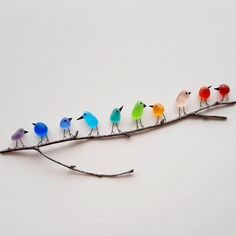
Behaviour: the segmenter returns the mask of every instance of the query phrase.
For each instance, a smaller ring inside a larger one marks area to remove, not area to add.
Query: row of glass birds
[[[90,112],[84,112],[82,116],[77,119],[78,120],[84,119],[85,123],[89,126],[91,130],[89,134],[90,137],[95,129],[97,135],[100,135],[98,128],[99,123],[97,117]],[[144,127],[141,120],[144,110],[146,106],[142,101],[137,101],[132,111],[132,118],[136,123],[136,128],[138,129]],[[36,123],[32,123],[34,126],[34,131],[36,135],[41,139],[38,145],[42,145],[44,138],[46,142],[49,142],[48,135],[48,128],[46,124],[42,122],[38,122]],[[176,104],[179,110],[179,116],[181,116],[181,108],[185,116],[186,114],[185,107],[188,102],[191,92],[186,90],[182,90],[178,95],[176,99]],[[119,124],[121,120],[121,113],[123,106],[119,108],[115,108],[112,112],[110,116],[110,120],[112,124],[111,134],[115,134],[114,128],[118,129],[117,130],[119,134],[123,132],[119,129]],[[157,125],[166,121],[166,118],[164,114],[165,110],[163,105],[159,103],[155,103],[154,105],[149,105],[152,109],[154,115],[157,119],[155,125]],[[74,137],[70,130],[72,118],[64,117],[60,122],[60,126],[63,131],[63,138],[65,139],[67,138],[66,133],[68,133],[70,139]],[[204,102],[207,107],[208,105],[208,99],[210,96],[211,92],[210,90],[211,86],[204,86],[199,89],[200,108]],[[29,132],[21,128],[13,134],[11,138],[15,143],[15,148],[19,148],[18,143],[19,141],[24,148],[25,146],[22,140],[23,136]],[[214,90],[218,90],[222,98],[221,102],[230,100],[229,99],[228,95],[230,91],[230,87],[226,84],[222,84]]]

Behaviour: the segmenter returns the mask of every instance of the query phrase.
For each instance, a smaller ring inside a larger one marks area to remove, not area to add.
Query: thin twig
[[[221,102],[223,103],[216,102],[211,105],[204,107],[198,109],[192,112],[187,114],[168,121],[157,125],[153,125],[141,128],[128,131],[125,131],[121,133],[95,136],[88,136],[78,137],[78,132],[74,135],[76,136],[66,139],[62,139],[42,144],[38,146],[36,145],[17,148],[9,148],[1,150],[0,153],[6,153],[18,151],[29,150],[33,150],[38,147],[39,148],[48,146],[56,144],[68,142],[72,141],[89,140],[97,140],[108,139],[125,137],[128,138],[134,135],[161,128],[168,125],[173,124],[185,119],[190,118],[197,118],[207,120],[225,120],[228,118],[224,116],[203,115],[202,113],[212,109],[227,106],[235,105],[236,101],[232,101],[230,102]]]
[[[192,117],[195,118],[209,120],[209,119],[214,120],[225,120],[228,118],[226,116],[222,116],[210,115],[194,114],[192,114]]]
[[[35,147],[34,150],[38,152],[38,153],[44,157],[49,160],[73,171],[78,172],[78,173],[92,176],[101,178],[103,177],[112,178],[126,175],[130,174],[134,172],[134,170],[132,169],[128,171],[123,172],[115,174],[101,174],[85,171],[77,169],[75,165],[70,165],[70,166],[60,162],[46,155],[41,151],[39,147]]]

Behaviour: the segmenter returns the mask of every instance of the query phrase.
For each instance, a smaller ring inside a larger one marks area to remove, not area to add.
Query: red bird
[[[210,90],[211,86],[204,86],[202,87],[201,87],[199,91],[200,103],[200,107],[202,107],[202,102],[205,101],[207,107],[209,104],[207,102],[207,101],[210,96],[211,92]]]
[[[222,84],[218,87],[213,89],[220,91],[219,92],[222,97],[221,103],[222,101],[223,103],[225,96],[226,98],[226,102],[229,101],[229,97],[228,95],[230,91],[230,87],[229,86],[225,84]]]

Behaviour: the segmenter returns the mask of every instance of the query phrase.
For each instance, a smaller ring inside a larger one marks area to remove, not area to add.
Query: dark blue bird
[[[46,138],[46,143],[50,142],[49,141],[47,134],[48,133],[48,129],[47,125],[41,122],[36,122],[38,123],[32,123],[34,126],[34,130],[35,134],[41,138],[40,142],[37,144],[40,145],[43,143],[43,139]]]

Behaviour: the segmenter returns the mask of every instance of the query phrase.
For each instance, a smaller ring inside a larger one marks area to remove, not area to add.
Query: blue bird
[[[35,134],[41,138],[40,142],[37,144],[40,145],[43,143],[43,139],[46,138],[46,143],[50,142],[49,141],[47,134],[48,133],[48,129],[47,125],[41,122],[36,122],[38,123],[32,123],[34,126],[34,130]]]
[[[121,117],[121,112],[123,108],[123,106],[119,107],[121,108],[115,108],[112,112],[110,116],[110,120],[112,123],[112,127],[111,134],[114,134],[115,133],[113,129],[114,129],[114,126],[116,126],[119,133],[121,133],[123,132],[119,129],[118,124],[120,123]]]
[[[89,132],[89,136],[91,136],[94,129],[96,129],[97,133],[97,135],[100,135],[98,130],[98,126],[99,124],[98,120],[92,113],[88,112],[84,112],[82,116],[77,119],[77,120],[84,119],[86,123],[91,129],[90,134]]]
[[[65,134],[66,133],[66,129],[67,130],[70,137],[74,137],[73,136],[70,131],[71,123],[72,118],[69,118],[66,117],[62,118],[60,122],[60,126],[63,130],[63,138],[67,138]]]

